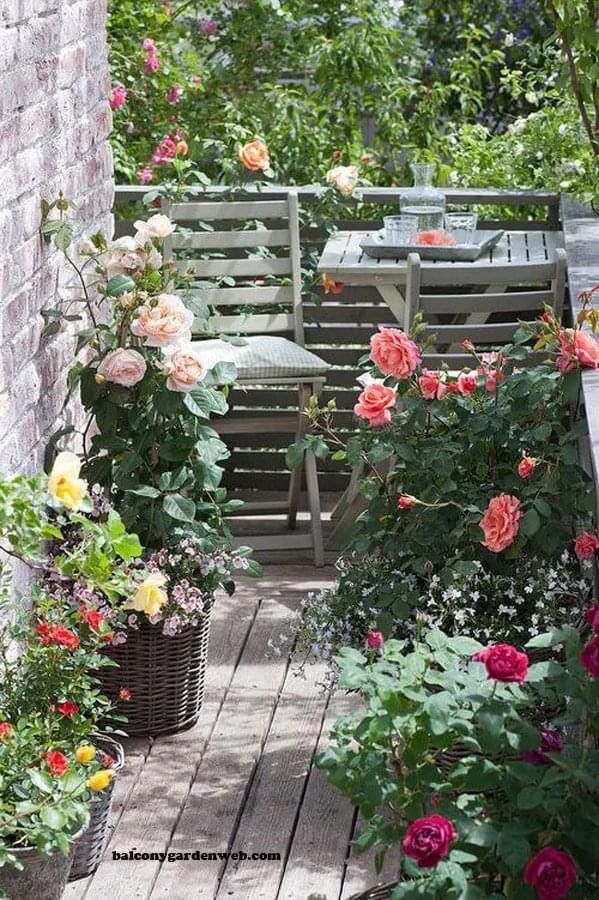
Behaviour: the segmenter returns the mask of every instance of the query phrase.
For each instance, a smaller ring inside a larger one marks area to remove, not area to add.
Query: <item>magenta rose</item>
[[[519,683],[525,681],[528,671],[529,660],[526,653],[519,651],[510,644],[498,644],[487,647],[473,656],[474,661],[484,662],[489,678],[503,682],[514,682]]]
[[[381,631],[369,630],[366,637],[366,645],[367,649],[372,650],[378,650],[382,648],[384,644],[384,636]]]
[[[434,814],[414,820],[408,828],[403,843],[403,849],[406,855],[417,861],[419,868],[431,868],[448,855],[451,843],[457,839],[457,833],[452,822],[443,816]]]
[[[595,635],[583,648],[580,657],[581,662],[592,678],[595,679],[599,678],[599,635]]]
[[[599,605],[595,605],[586,611],[585,616],[586,621],[592,628],[594,632],[599,633]]]
[[[560,900],[566,896],[577,880],[577,874],[575,865],[570,855],[551,847],[545,847],[529,860],[524,873],[524,882],[534,887],[539,900]]]
[[[528,751],[523,752],[520,756],[521,760],[536,765],[544,765],[551,764],[552,760],[547,755],[547,753],[559,753],[563,752],[564,746],[563,738],[560,732],[552,729],[541,729],[540,734],[541,739],[538,748]]]

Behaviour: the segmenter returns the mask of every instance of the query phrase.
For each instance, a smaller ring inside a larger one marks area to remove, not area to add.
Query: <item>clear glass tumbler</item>
[[[386,242],[395,245],[407,245],[411,243],[414,236],[418,229],[418,217],[411,215],[396,215],[394,216],[387,216],[383,218],[384,223],[385,237]]]
[[[444,229],[455,238],[458,245],[471,245],[474,239],[474,235],[477,225],[477,213],[455,212],[453,213],[446,213],[444,219]]]

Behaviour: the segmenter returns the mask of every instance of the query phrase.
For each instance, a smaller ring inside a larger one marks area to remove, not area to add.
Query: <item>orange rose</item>
[[[376,427],[388,424],[391,420],[390,409],[396,405],[396,390],[378,381],[372,381],[358,397],[358,401],[354,407],[354,414],[367,420],[370,426]]]
[[[344,283],[337,282],[332,279],[325,273],[323,273],[322,278],[322,283],[325,293],[340,294],[344,287]]]
[[[519,531],[519,523],[522,516],[520,500],[515,496],[507,494],[501,494],[490,500],[487,508],[480,522],[480,526],[484,533],[485,539],[482,543],[488,550],[498,553],[512,545]]]
[[[408,337],[401,329],[381,327],[380,331],[372,336],[370,342],[371,346],[370,359],[384,375],[391,375],[399,380],[407,378],[411,376],[421,361],[420,349],[417,344]]]
[[[239,159],[242,165],[250,171],[257,172],[264,172],[270,168],[271,162],[266,144],[261,140],[257,138],[239,148]]]

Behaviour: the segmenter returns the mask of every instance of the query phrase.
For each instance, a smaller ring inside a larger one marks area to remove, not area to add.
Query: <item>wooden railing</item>
[[[394,324],[391,314],[374,288],[346,287],[340,295],[324,294],[319,286],[305,296],[306,346],[331,364],[324,399],[335,397],[338,409],[337,424],[342,427],[350,424],[357,391],[358,360],[366,351],[371,334],[382,324]],[[244,436],[244,444],[232,447],[232,455],[228,465],[227,484],[232,488],[286,490],[288,478],[285,462],[285,449],[289,442],[289,435],[250,436]],[[476,189],[447,189],[448,204],[473,204],[490,207],[513,208],[518,215],[508,221],[481,222],[481,226],[555,230],[559,228],[559,197],[550,191],[503,191]],[[233,392],[231,399],[239,416],[260,410],[260,415],[272,414],[274,408],[292,407],[296,400],[296,393],[264,387]],[[347,483],[347,473],[339,463],[319,460],[321,489],[325,491],[341,491]],[[131,223],[117,218],[122,205],[140,201],[148,189],[136,186],[116,187],[117,235],[131,230]],[[400,188],[362,188],[361,197],[364,202],[380,205],[398,204]],[[302,229],[303,249],[322,250],[328,234],[322,229],[307,227]],[[382,221],[351,219],[348,212],[347,220],[330,223],[345,230],[370,230],[382,226]],[[324,188],[316,185],[298,187],[301,205],[307,209]],[[281,186],[269,186],[260,189],[260,198],[277,199],[285,196],[289,188]],[[213,187],[196,198],[199,203],[217,194],[230,193],[230,188]],[[348,200],[348,210],[354,204]]]

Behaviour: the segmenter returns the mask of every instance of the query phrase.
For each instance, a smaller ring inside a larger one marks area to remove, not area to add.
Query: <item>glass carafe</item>
[[[411,164],[414,180],[413,187],[403,189],[400,194],[400,210],[401,214],[416,216],[418,220],[418,231],[442,228],[446,204],[445,194],[439,189],[434,187],[432,183],[435,168],[434,164]]]

